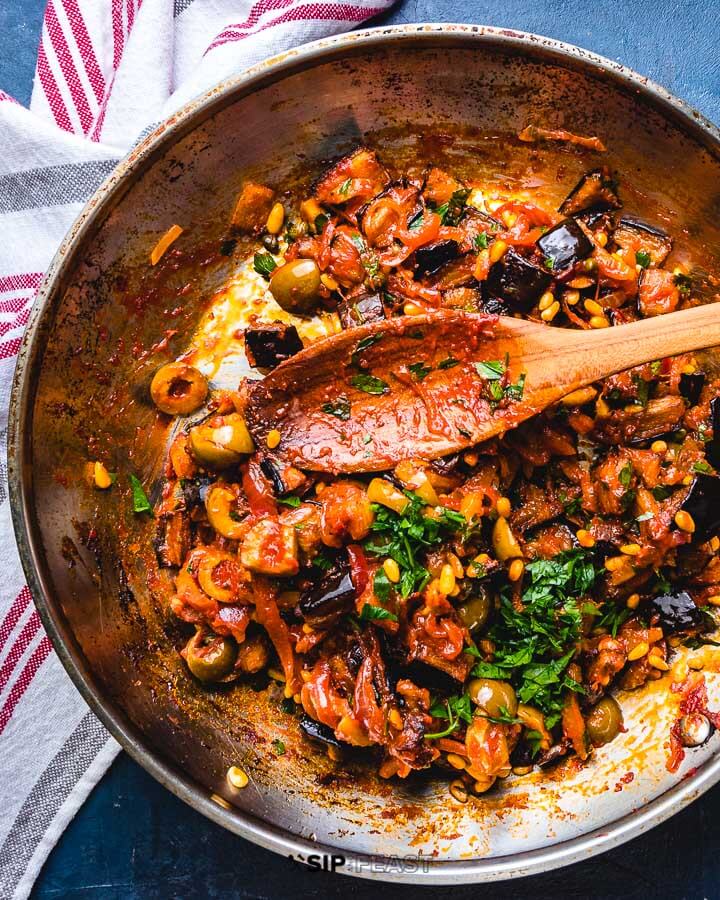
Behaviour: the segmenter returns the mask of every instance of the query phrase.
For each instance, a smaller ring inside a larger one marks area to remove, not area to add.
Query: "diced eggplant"
[[[509,315],[512,313],[507,306],[499,298],[483,295],[481,305],[482,312],[491,315]]]
[[[514,248],[510,247],[501,260],[493,265],[484,284],[489,296],[498,298],[504,301],[515,311],[529,311],[552,282],[552,275],[518,253]]]
[[[656,597],[649,600],[643,605],[645,611],[648,616],[658,615],[659,623],[666,635],[683,632],[696,631],[705,627],[705,621],[703,613],[696,605],[688,593],[683,590],[675,594],[669,594]]]
[[[339,557],[335,567],[325,574],[320,581],[308,588],[302,595],[299,602],[299,610],[304,619],[318,629],[325,627],[331,624],[340,616],[352,611],[356,597],[356,592],[353,584],[347,559]]]
[[[459,249],[458,241],[450,239],[433,242],[417,249],[415,256],[415,273],[417,277],[435,274],[445,265],[458,257]]]
[[[694,539],[699,540],[706,540],[715,534],[720,527],[720,478],[702,473],[697,473],[681,508],[681,509],[690,514],[695,524]]]
[[[713,438],[706,446],[706,457],[715,468],[720,468],[720,397],[717,397],[710,401],[711,415],[711,423],[713,431]]]
[[[366,293],[359,296],[341,301],[338,305],[337,311],[343,328],[349,328],[381,320],[385,318],[383,302],[379,293]]]
[[[647,253],[652,264],[656,266],[662,265],[672,249],[672,238],[663,230],[630,216],[623,216],[617,224],[613,235],[615,243],[624,250],[634,254],[641,251]]]
[[[559,211],[566,216],[573,215],[591,209],[603,210],[612,209],[618,209],[622,205],[617,195],[615,183],[611,177],[608,168],[598,168],[585,174],[559,207]]]
[[[706,378],[705,373],[701,372],[697,372],[689,374],[683,372],[680,377],[679,388],[681,395],[688,401],[691,406],[695,406],[699,402],[702,390],[704,386]]]
[[[248,360],[251,366],[262,368],[272,369],[304,348],[295,326],[279,322],[273,322],[271,324],[249,329],[245,332],[245,347]]]
[[[537,246],[543,254],[549,268],[555,272],[563,271],[589,256],[593,250],[593,244],[574,219],[569,218],[562,221],[542,235],[537,242]]]
[[[190,551],[191,543],[191,534],[189,518],[184,511],[180,511],[159,518],[154,543],[158,561],[162,567],[180,567]]]
[[[300,719],[299,724],[300,729],[304,735],[312,740],[319,742],[327,746],[331,746],[340,749],[342,744],[335,736],[332,730],[327,726],[311,718],[310,716],[303,714]]]

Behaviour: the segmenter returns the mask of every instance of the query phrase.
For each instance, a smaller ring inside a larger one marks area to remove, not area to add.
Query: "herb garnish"
[[[286,497],[281,497],[277,499],[277,502],[283,505],[293,508],[298,508],[301,504],[301,499],[294,495],[290,495]]]
[[[351,356],[351,363],[357,367],[360,363],[359,354],[368,349],[380,341],[384,335],[381,333],[370,335],[360,340]]]
[[[363,544],[365,550],[375,556],[390,557],[397,562],[401,572],[400,580],[396,587],[403,599],[415,592],[419,592],[429,582],[430,576],[421,559],[428,549],[443,542],[450,533],[458,531],[467,524],[465,518],[459,512],[441,507],[436,508],[436,518],[431,518],[424,513],[426,505],[424,500],[412,492],[404,491],[409,501],[403,513],[399,514],[388,508],[379,504],[372,505],[375,516],[370,535]],[[381,593],[385,586],[381,581]]]
[[[286,752],[286,747],[283,741],[279,739],[274,739],[272,742],[272,746],[275,753],[278,756],[284,755]]]
[[[271,254],[267,253],[255,253],[253,263],[253,267],[256,272],[268,280],[271,274],[277,267],[277,263]]]
[[[494,360],[475,363],[475,368],[479,376],[488,382],[487,391],[493,409],[497,408],[502,400],[522,400],[526,378],[526,374],[522,373],[515,384],[507,384],[507,375],[509,358],[507,354],[505,360]]]
[[[488,636],[496,645],[494,662],[479,662],[472,671],[475,676],[512,681],[521,702],[534,704],[545,714],[548,727],[553,727],[561,717],[565,691],[582,692],[583,688],[566,673],[575,652],[575,647],[581,636],[582,613],[577,602],[589,592],[598,576],[590,554],[582,549],[563,552],[551,560],[537,560],[527,565],[526,572],[529,582],[522,596],[522,608],[516,608],[506,590],[501,598],[500,619],[490,630]]]
[[[673,282],[678,288],[679,292],[683,295],[689,294],[692,286],[692,281],[691,277],[685,274],[679,273],[673,276]]]
[[[349,380],[351,385],[366,393],[374,395],[381,395],[389,392],[389,386],[385,381],[369,374],[360,374],[351,377]]]
[[[713,470],[711,466],[704,460],[693,463],[692,470],[697,473],[712,474]]]
[[[343,196],[347,195],[350,189],[352,182],[352,178],[347,178],[341,185],[338,190],[338,193]]]
[[[489,244],[488,234],[483,232],[484,233],[477,234],[474,239],[474,243],[475,249],[480,250],[488,248]]]
[[[461,188],[453,192],[450,200],[435,209],[436,214],[440,216],[442,224],[448,226],[456,226],[461,218],[465,208],[470,191],[468,188]]]
[[[451,368],[459,365],[460,361],[451,355],[450,354],[447,358],[439,362],[437,366],[438,369],[443,370]]]
[[[398,621],[397,616],[380,606],[376,606],[366,603],[365,603],[360,615],[360,621],[364,622],[388,620],[396,622]]]
[[[469,694],[451,696],[445,702],[437,701],[430,707],[429,714],[436,718],[449,720],[449,726],[441,732],[425,734],[426,739],[437,739],[445,737],[454,732],[459,727],[461,720],[470,725],[472,721],[472,708]]]
[[[635,255],[636,263],[645,269],[649,267],[652,261],[650,255],[647,251],[643,250],[638,250]]]
[[[133,510],[136,514],[147,512],[152,513],[152,508],[146,494],[140,481],[134,474],[130,474],[129,478],[132,490]]]
[[[350,418],[351,409],[349,400],[344,396],[340,396],[335,400],[324,403],[321,408],[323,412],[345,421]]]
[[[504,362],[500,360],[474,363],[476,370],[481,377],[486,380],[498,380],[502,378],[506,370],[506,366]]]
[[[416,381],[422,381],[429,375],[432,370],[430,367],[421,362],[411,364],[408,368],[413,375]]]

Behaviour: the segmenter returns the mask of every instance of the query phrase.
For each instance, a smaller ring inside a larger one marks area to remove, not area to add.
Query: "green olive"
[[[491,717],[501,717],[505,710],[510,716],[515,716],[518,708],[518,701],[514,689],[509,683],[490,679],[478,678],[472,680],[468,686],[468,692],[473,702]]]
[[[189,641],[185,649],[185,658],[191,673],[201,682],[208,683],[219,681],[231,672],[236,661],[238,652],[237,644],[233,638],[220,636],[212,633],[205,633],[198,631]]]
[[[613,740],[623,727],[623,718],[620,706],[613,697],[607,696],[601,699],[592,709],[586,719],[586,730],[594,746],[599,746],[605,744]]]
[[[309,313],[316,304],[321,283],[320,276],[320,269],[314,260],[308,259],[297,259],[283,265],[274,271],[270,281],[269,289],[277,303],[286,311],[294,313]]]
[[[492,602],[488,592],[482,586],[478,594],[468,597],[457,610],[460,619],[470,632],[477,632],[485,625],[489,617],[492,605]]]
[[[194,367],[182,362],[173,362],[162,367],[155,373],[150,386],[150,394],[155,405],[163,412],[173,415],[186,415],[198,409],[205,401],[208,391],[208,384],[204,375]]]
[[[223,469],[239,462],[242,456],[253,452],[254,444],[241,414],[233,413],[228,415],[216,417],[191,429],[189,435],[190,450],[199,462],[211,468]]]

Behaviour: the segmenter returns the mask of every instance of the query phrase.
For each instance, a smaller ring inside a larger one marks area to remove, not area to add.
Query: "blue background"
[[[208,900],[219,897],[263,898],[306,897],[370,897],[388,889],[379,885],[311,872],[220,830],[177,800],[124,755],[119,758],[67,830],[47,862],[32,896],[73,900],[165,900],[169,898]],[[465,21],[531,31],[568,41],[618,60],[657,81],[698,108],[711,119],[720,123],[720,8],[716,0],[688,0],[682,5],[670,0],[496,0],[486,3],[469,0],[399,0],[398,6],[380,22]],[[720,898],[720,785],[679,815],[642,838],[598,858],[550,874],[494,885],[434,890],[432,896],[502,900],[519,897],[548,898]],[[25,104],[29,101],[44,0],[0,0],[0,87]],[[431,894],[415,887],[392,886],[393,900]]]

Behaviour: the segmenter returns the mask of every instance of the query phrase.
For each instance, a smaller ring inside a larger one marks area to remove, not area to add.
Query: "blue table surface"
[[[375,896],[380,886],[335,875],[313,873],[221,830],[173,797],[122,754],[74,820],[51,855],[35,887],[33,897],[120,900],[235,897],[249,898]],[[498,0],[399,0],[397,7],[375,24],[429,21],[465,21],[531,31],[571,42],[620,61],[657,81],[720,123],[720,21],[717,0],[687,0],[683,4],[662,0]],[[433,891],[435,897],[512,899],[518,896],[580,898],[708,898],[720,896],[720,785],[674,818],[635,841],[595,859],[555,872],[517,882]],[[25,104],[29,101],[44,0],[0,0],[0,87]],[[393,894],[400,900],[417,895],[417,887],[393,886]]]

